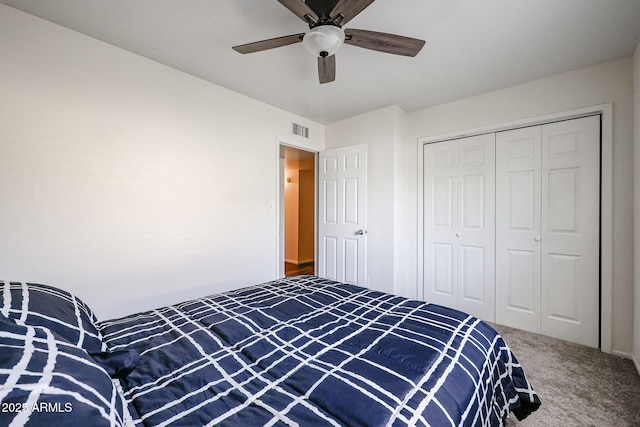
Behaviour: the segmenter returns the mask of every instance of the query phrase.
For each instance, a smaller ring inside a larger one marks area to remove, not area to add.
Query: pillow
[[[0,314],[0,425],[51,426],[107,426],[112,427],[123,426],[126,409],[124,402],[115,385],[105,371],[97,365],[83,349],[58,338],[46,328],[19,324]]]
[[[83,302],[70,293],[50,286],[38,284],[0,281],[0,313],[7,317],[15,319],[17,323],[35,326],[43,326],[59,337],[91,353],[95,353],[106,350],[106,345],[102,342],[102,337],[95,325],[97,319],[89,307]]]

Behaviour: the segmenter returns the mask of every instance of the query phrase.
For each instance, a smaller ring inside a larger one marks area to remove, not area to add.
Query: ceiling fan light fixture
[[[343,43],[345,39],[345,35],[342,29],[336,26],[327,24],[314,27],[304,36],[303,43],[306,49],[313,55],[317,57],[327,57],[336,53],[336,52]]]

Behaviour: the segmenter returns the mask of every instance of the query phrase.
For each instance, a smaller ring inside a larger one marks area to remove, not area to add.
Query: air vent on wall
[[[295,123],[293,123],[292,126],[292,133],[295,135],[305,138],[309,139],[309,128],[306,127]]]

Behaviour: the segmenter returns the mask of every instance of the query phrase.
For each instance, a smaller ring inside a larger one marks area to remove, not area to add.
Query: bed
[[[508,346],[489,324],[456,310],[311,276],[296,276],[115,319],[98,322],[88,305],[66,291],[40,284],[0,282],[0,399],[0,425],[191,426],[210,425],[243,426],[498,426],[512,413],[521,420],[539,407],[540,401]]]

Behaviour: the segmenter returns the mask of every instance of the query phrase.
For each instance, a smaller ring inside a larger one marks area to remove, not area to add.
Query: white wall
[[[416,164],[417,146],[414,150],[408,149],[407,143],[412,138],[408,136],[409,126],[409,115],[400,108],[396,108],[396,119],[394,149],[394,184],[394,225],[394,262],[393,266],[394,282],[394,293],[411,298],[416,298],[416,270],[417,266],[416,247],[417,242],[416,231],[417,194],[416,189],[416,175],[402,172],[405,167]]]
[[[633,359],[640,374],[640,42],[636,48],[633,58],[634,120],[634,130],[633,134],[634,144],[634,218],[633,224],[634,228],[634,299],[633,344]]]
[[[276,212],[268,210],[269,202],[277,200],[278,137],[316,151],[324,145],[324,127],[112,46],[0,4],[0,279],[41,282],[65,288],[83,298],[104,319],[272,279],[276,276],[277,234]],[[291,135],[291,121],[310,127],[311,141],[303,141]]]

